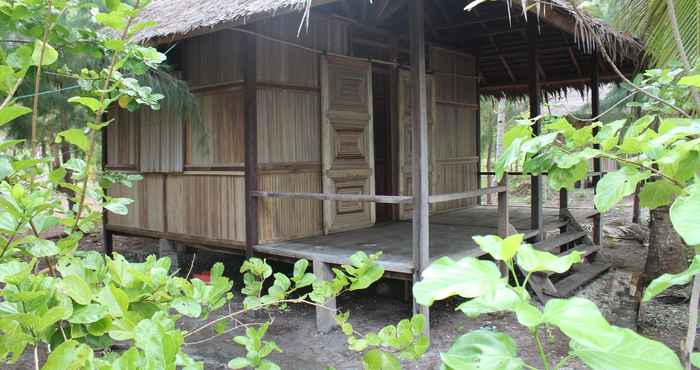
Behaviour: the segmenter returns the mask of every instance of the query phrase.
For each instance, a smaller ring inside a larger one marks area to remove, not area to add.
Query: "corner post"
[[[108,218],[107,210],[103,208],[102,214],[103,232],[102,236],[103,240],[103,246],[104,252],[108,257],[113,257],[113,236],[112,232],[107,230]],[[101,163],[103,172],[107,168],[107,159],[108,149],[107,145],[108,141],[107,132],[107,127],[103,127],[101,131],[101,139],[102,143],[101,154]]]
[[[257,57],[257,41],[255,35],[245,34],[243,43],[245,52],[242,54],[244,74],[244,132],[245,142],[244,146],[245,160],[245,203],[246,209],[245,213],[246,237],[246,256],[250,258],[253,254],[253,247],[258,244],[259,240],[258,229],[258,202],[257,198],[253,197],[252,192],[258,190],[257,167]]]
[[[424,0],[410,0],[410,50],[412,85],[412,101],[413,153],[412,164],[414,205],[412,225],[412,232],[414,271],[413,282],[418,282],[422,276],[422,271],[429,265],[429,197],[427,123],[427,93],[425,41],[424,25],[425,23]],[[429,307],[417,305],[414,298],[413,312],[425,315],[426,322],[425,333],[429,336]]]
[[[599,83],[600,85],[599,74],[599,54],[595,49],[592,54],[591,66],[591,112],[592,118],[599,116],[600,112]],[[593,241],[595,245],[600,245],[602,241],[602,215],[598,212],[593,218]],[[600,173],[602,169],[600,158],[597,157],[593,159],[593,171],[596,173],[593,179],[594,194],[598,182],[601,178]],[[593,135],[597,135],[598,128],[594,128]],[[595,144],[593,149],[600,149],[599,145]]]
[[[540,116],[540,107],[541,89],[538,71],[538,44],[537,46],[538,28],[537,20],[534,16],[527,21],[528,55],[528,67],[529,73],[528,86],[530,117],[533,118]],[[543,207],[542,180],[541,176],[531,176],[531,228],[537,230],[537,235],[533,238],[537,241],[543,240]],[[534,135],[541,135],[541,125],[538,120],[533,126]]]

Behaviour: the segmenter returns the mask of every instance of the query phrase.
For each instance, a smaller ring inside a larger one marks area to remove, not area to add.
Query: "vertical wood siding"
[[[243,70],[240,55],[242,45],[242,34],[234,31],[222,31],[214,33],[195,37],[184,42],[182,46],[182,67],[185,79],[193,87],[239,81],[243,79]]]
[[[436,94],[435,98],[436,112],[436,121],[431,152],[435,159],[434,187],[430,193],[437,194],[462,192],[478,189],[478,167],[477,130],[476,126],[478,110],[474,108],[478,103],[475,74],[475,59],[467,55],[439,48],[430,48],[430,68],[435,77]],[[439,212],[471,206],[477,204],[477,197],[455,201],[435,204],[432,210]]]
[[[156,174],[145,174],[143,180],[136,182],[131,188],[116,183],[109,191],[110,196],[128,198],[135,201],[128,206],[129,214],[122,216],[107,212],[107,224],[146,230],[164,232],[163,193],[163,187],[164,175]]]
[[[166,205],[168,232],[213,240],[245,242],[245,218],[244,207],[245,203],[244,182],[244,176],[214,175],[169,175],[166,181],[167,201]]]
[[[153,111],[144,107],[140,111],[140,170],[143,172],[181,172],[183,169],[183,123],[181,117],[177,117],[165,111]]]
[[[240,89],[234,89],[200,94],[199,99],[201,114],[201,125],[187,124],[186,147],[186,164],[198,166],[241,166],[244,160],[244,124],[243,94]]]
[[[125,110],[117,109],[114,114],[115,122],[113,122],[106,128],[107,132],[107,157],[106,162],[108,166],[123,167],[121,168],[130,167],[137,168],[139,161],[139,147],[138,143],[140,126],[139,117],[138,113],[131,113]]]

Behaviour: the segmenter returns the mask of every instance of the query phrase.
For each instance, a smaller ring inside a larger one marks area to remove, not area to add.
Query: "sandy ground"
[[[314,309],[308,306],[292,306],[286,310],[271,312],[270,316],[274,321],[265,339],[274,341],[285,351],[270,357],[284,369],[362,369],[361,355],[347,349],[345,336],[337,330],[324,335],[316,332]],[[518,342],[519,354],[529,365],[542,368],[534,348],[533,338],[527,330],[519,325],[512,315],[502,314],[486,315],[476,319],[470,319],[453,309],[461,302],[456,299],[436,303],[431,309],[432,336],[430,349],[419,362],[404,365],[404,369],[438,369],[440,362],[440,352],[446,351],[457,337],[474,329],[489,328],[505,332]],[[339,309],[351,312],[351,322],[359,332],[375,331],[384,326],[409,317],[411,306],[404,296],[404,283],[390,280],[383,280],[366,291],[344,296],[339,299]],[[681,300],[661,299],[642,306],[638,328],[642,334],[664,342],[676,350],[684,335],[687,316],[686,303]],[[200,343],[195,343],[210,337],[212,333],[203,332],[201,336],[187,339],[186,351],[204,362],[207,369],[225,369],[229,360],[244,353],[231,339],[240,332],[234,332]],[[632,240],[607,239],[608,246],[602,250],[601,257],[613,263],[614,268],[636,271],[643,269],[647,248],[640,242]],[[198,252],[194,271],[206,270],[218,259],[225,263],[227,272],[237,283],[233,291],[240,291],[241,276],[237,273],[242,262],[241,257]],[[133,261],[158,251],[152,241],[135,238],[116,238],[115,249]],[[610,273],[606,273],[576,293],[598,302],[603,313],[607,314]],[[568,353],[568,340],[554,329],[544,334],[545,345],[553,361],[557,361]],[[607,231],[613,232],[616,225],[627,225],[631,219],[631,207],[620,207],[606,216]],[[84,248],[101,249],[100,237],[96,235],[85,239]],[[572,206],[590,207],[590,199],[584,196],[572,198]],[[267,318],[263,313],[253,313],[244,317],[245,322],[259,322]],[[10,368],[19,369],[32,368],[30,356],[25,356],[19,363]],[[572,361],[563,369],[585,369],[582,364]],[[202,324],[191,320],[183,320],[184,328],[193,328]],[[234,299],[234,303],[222,313],[239,308],[240,299]],[[289,265],[275,264],[275,270],[288,271]]]

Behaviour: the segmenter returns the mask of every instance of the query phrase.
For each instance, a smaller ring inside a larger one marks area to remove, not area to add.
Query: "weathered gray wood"
[[[529,81],[528,86],[529,94],[530,116],[532,119],[540,115],[540,106],[541,88],[539,78],[539,74],[537,73],[538,59],[537,45],[538,29],[537,19],[533,17],[528,20],[528,59]],[[543,213],[542,209],[543,205],[542,182],[541,176],[531,176],[531,227],[538,231],[537,235],[534,239],[538,241],[543,239]],[[540,135],[541,131],[541,125],[539,119],[533,126],[533,131],[535,135]]]
[[[413,196],[386,196],[376,195],[354,194],[338,194],[316,193],[294,192],[271,192],[255,191],[251,193],[255,197],[306,199],[321,200],[348,201],[352,201],[371,202],[393,204],[407,204],[413,201]]]
[[[337,307],[335,298],[331,298],[322,304],[327,308],[316,307],[316,322],[318,332],[326,333],[332,330],[337,324],[335,320],[335,311]],[[313,260],[313,272],[316,278],[320,280],[332,280],[334,276],[331,269],[330,265],[321,261]]]
[[[610,293],[608,302],[611,315],[610,319],[611,323],[617,326],[631,329],[636,331],[637,327],[637,320],[639,312],[642,288],[642,284],[641,273],[626,271],[616,270],[611,272],[610,285]]]
[[[534,243],[534,247],[539,250],[544,251],[553,252],[557,248],[561,247],[567,244],[581,239],[585,237],[587,233],[583,231],[577,232],[571,232],[567,233],[551,238]]]
[[[244,114],[244,130],[245,142],[244,146],[246,174],[245,175],[245,211],[246,215],[245,219],[246,239],[246,254],[249,258],[253,253],[253,246],[258,244],[259,240],[258,219],[258,200],[252,194],[258,187],[257,164],[258,166],[257,129],[257,46],[256,38],[252,35],[245,35],[246,47],[247,52],[243,55],[245,72],[244,91],[244,99],[245,103]]]
[[[498,220],[498,235],[504,238],[510,234],[510,229],[511,227],[508,203],[508,195],[507,191],[508,183],[508,179],[507,175],[503,175],[502,179],[500,180],[499,185],[505,190],[498,193],[498,210],[497,214]]]
[[[599,77],[598,52],[592,53],[591,82],[591,113],[592,117],[597,117],[600,113],[600,109],[599,86],[600,82]],[[592,236],[593,242],[597,245],[601,245],[603,238],[602,214],[598,214],[593,217],[593,229]],[[593,159],[593,169],[596,174],[593,179],[594,190],[601,177],[601,159],[597,157]],[[599,128],[594,128],[594,136],[597,132]],[[597,143],[593,148],[597,149],[600,147]]]
[[[413,86],[412,122],[413,132],[413,182],[414,204],[413,227],[413,258],[415,267],[414,274],[414,283],[420,280],[422,271],[429,265],[429,189],[428,146],[428,126],[426,65],[425,24],[425,7],[424,0],[413,0],[409,2],[410,16],[410,49],[411,71]],[[428,306],[417,306],[414,299],[414,312],[419,312],[425,316],[425,333],[429,336],[430,331]]]
[[[552,295],[559,297],[568,297],[577,289],[585,285],[610,268],[611,264],[604,262],[597,262],[593,263],[580,265],[576,268],[576,272],[563,279],[555,284],[556,289],[556,293]]]
[[[445,202],[482,196],[486,194],[495,193],[502,193],[506,190],[505,186],[497,186],[493,187],[488,187],[466,192],[434,195],[429,195],[429,203],[438,203]]]

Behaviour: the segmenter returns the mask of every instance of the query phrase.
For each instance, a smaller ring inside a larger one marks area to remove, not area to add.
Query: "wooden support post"
[[[599,82],[599,72],[598,53],[594,51],[592,54],[591,87],[591,113],[592,117],[597,117],[600,113]],[[602,214],[598,213],[593,217],[593,233],[592,237],[593,241],[596,245],[601,245],[602,241]],[[593,170],[596,174],[593,179],[594,194],[598,181],[600,180],[601,166],[601,159],[597,157],[593,159]],[[594,128],[593,136],[597,134],[598,128]],[[597,143],[594,148],[599,150],[599,146]]]
[[[107,210],[103,208],[102,214],[103,232],[102,236],[103,240],[103,246],[104,252],[107,256],[112,257],[113,255],[113,236],[112,232],[107,230],[108,219]],[[107,166],[108,141],[107,134],[107,129],[105,126],[101,131],[102,150],[101,157],[102,170],[105,170]],[[69,201],[69,206],[73,203]]]
[[[335,315],[333,311],[337,308],[335,298],[331,298],[323,304],[327,308],[316,307],[316,323],[318,332],[326,333],[333,329],[337,325],[335,319]],[[313,260],[313,273],[318,280],[333,280],[334,275],[329,264],[323,262],[318,260]]]
[[[537,43],[538,31],[537,17],[530,17],[528,23],[528,64],[529,75],[528,86],[530,113],[530,117],[533,118],[540,116],[540,108],[541,88],[539,78],[537,71],[538,59]],[[531,176],[531,227],[539,232],[534,238],[537,242],[543,239],[543,203],[542,180],[541,176]],[[535,135],[541,135],[541,125],[539,121],[533,125],[533,130]]]
[[[424,0],[410,0],[410,50],[412,85],[412,107],[413,149],[412,168],[414,205],[412,225],[414,274],[413,279],[414,283],[421,280],[422,272],[429,264],[429,197],[427,125],[427,92],[425,43],[424,24],[425,26]],[[420,313],[425,315],[425,333],[429,336],[429,307],[417,305],[414,300],[414,313]]]
[[[478,109],[474,112],[475,116],[475,145],[477,153],[477,186],[479,189],[482,185],[482,177],[480,173],[482,169],[481,126],[480,109]],[[477,51],[475,58],[475,76],[480,76],[480,55]],[[476,102],[479,107],[480,105],[480,80],[478,77],[475,84],[476,86]],[[478,205],[482,205],[483,196],[478,196]],[[486,187],[492,186],[488,181]],[[436,4],[440,3],[436,0]]]
[[[158,255],[160,259],[166,257],[171,260],[170,273],[177,271],[179,268],[179,264],[177,246],[175,242],[171,240],[163,239],[159,239],[158,244]]]
[[[244,142],[245,162],[246,171],[245,174],[245,197],[246,215],[245,219],[246,229],[246,256],[250,258],[253,254],[253,247],[258,244],[259,240],[258,229],[258,199],[251,194],[258,189],[257,168],[257,74],[257,44],[256,37],[252,35],[244,35],[245,52],[242,52],[245,78],[244,85],[244,97],[245,105],[244,114],[245,118],[244,127],[245,144]]]
[[[567,216],[566,217],[565,212],[568,208],[568,191],[566,188],[562,188],[559,192],[559,218],[560,220],[564,220]],[[565,233],[567,230],[567,226],[565,225],[559,228],[561,233]]]
[[[498,200],[498,208],[497,212],[498,218],[498,233],[500,237],[504,238],[510,235],[509,209],[508,206],[508,192],[507,194],[508,181],[507,174],[504,174],[502,179],[499,182],[499,186],[503,186],[507,189],[503,192],[499,192],[497,196]]]

